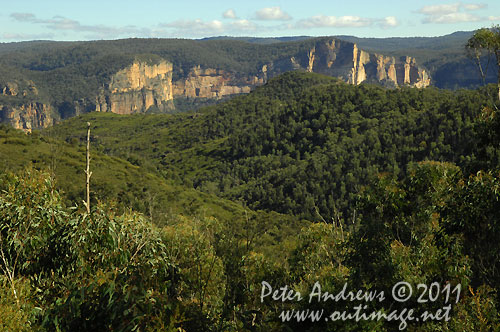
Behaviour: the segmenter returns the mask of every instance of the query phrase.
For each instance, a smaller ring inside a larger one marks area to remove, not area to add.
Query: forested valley
[[[455,90],[403,88],[388,89],[368,84],[353,86],[331,77],[296,71],[282,74],[246,95],[188,113],[119,115],[93,112],[64,121],[55,126],[27,134],[6,126],[0,127],[0,330],[11,331],[396,331],[499,331],[500,250],[499,195],[500,130],[495,85],[473,90]],[[415,310],[414,317],[450,307],[449,319],[407,320],[404,327],[401,320],[283,319],[283,312],[324,309],[325,317],[334,311],[352,312],[357,304],[367,313]],[[384,292],[385,299],[373,301],[308,301],[315,284],[320,284],[322,292],[337,294],[343,289]],[[90,214],[85,208],[85,160],[88,124],[90,122],[91,184]],[[284,287],[304,295],[302,300],[283,300],[263,296],[265,281],[274,291]],[[402,280],[413,288],[413,295],[403,302],[393,301],[392,287]],[[417,292],[421,284],[438,287],[439,297],[430,290]],[[450,298],[443,295],[447,289],[461,290]]]

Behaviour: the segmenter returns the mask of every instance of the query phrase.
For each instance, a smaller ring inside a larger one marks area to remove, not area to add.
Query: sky
[[[351,35],[361,37],[389,37],[440,36],[459,31],[470,31],[500,23],[500,0],[488,0],[479,2],[386,0],[382,1],[367,0],[343,1],[322,0],[280,1],[239,1],[213,0],[209,1],[173,0],[90,0],[82,1],[60,0],[34,0],[12,1],[0,0],[0,42],[13,42],[31,40],[58,40],[62,41],[116,39],[135,37],[172,38],[200,38],[218,36],[251,36],[255,37]]]

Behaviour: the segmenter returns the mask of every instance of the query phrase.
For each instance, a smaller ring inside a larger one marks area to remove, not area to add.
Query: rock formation
[[[0,92],[0,94],[8,96],[8,95],[12,96],[16,96],[18,93],[18,87],[17,83],[13,82],[7,82],[4,86],[0,87],[1,94]]]
[[[0,98],[0,121],[9,123],[14,127],[28,131],[34,128],[46,127],[58,120],[92,111],[109,112],[120,114],[142,113],[148,111],[167,112],[175,109],[175,100],[179,98],[195,98],[218,99],[231,95],[248,93],[255,87],[266,83],[268,79],[290,70],[302,70],[337,77],[348,83],[357,85],[363,82],[371,82],[393,87],[404,86],[425,87],[430,84],[430,78],[425,69],[418,66],[414,58],[408,56],[397,59],[393,57],[367,52],[358,48],[356,44],[334,39],[318,39],[310,48],[261,65],[259,69],[253,73],[237,72],[223,69],[203,68],[199,65],[193,67],[185,74],[173,81],[173,73],[176,69],[171,63],[158,57],[147,60],[137,58],[129,65],[109,77],[108,83],[101,87],[94,97],[64,102],[56,107],[39,101],[37,89],[32,81],[8,82],[0,86],[0,95],[10,102],[3,102]]]
[[[301,69],[312,72],[338,77],[348,83],[357,85],[363,82],[377,82],[382,84],[396,87],[405,85],[422,88],[430,85],[430,78],[425,69],[419,67],[416,63],[415,59],[408,56],[398,59],[388,56],[367,52],[358,48],[356,44],[333,39],[331,40],[324,40],[317,42],[315,46],[305,54],[291,57],[288,64],[282,60],[276,63],[274,67],[281,67],[280,72],[296,69]]]
[[[258,76],[247,76],[239,75],[222,70],[218,70],[210,68],[203,69],[198,66],[191,69],[185,78],[183,78],[173,83],[174,97],[201,98],[219,98],[230,95],[245,93],[249,93],[255,86],[264,84],[266,81],[266,65],[262,69],[262,74]]]
[[[18,129],[30,132],[34,129],[47,127],[53,125],[54,121],[53,116],[53,109],[51,105],[41,102],[35,100],[23,103],[19,98],[30,99],[36,99],[38,96],[38,91],[33,81],[20,80],[17,82],[10,82],[0,85],[0,96],[5,96],[11,102],[4,102],[0,98],[0,123],[7,123]]]
[[[106,87],[102,89],[96,99],[96,111],[109,112],[120,114],[129,114],[148,111],[153,106],[160,111],[165,111],[173,108],[172,75],[173,68],[171,63],[163,60],[155,64],[150,64],[136,60],[128,67],[121,70],[111,77],[110,82]]]
[[[52,109],[50,105],[36,102],[31,102],[33,103],[24,104],[17,106],[8,106],[0,105],[0,122],[4,122],[13,126],[14,128],[21,129],[27,132],[31,132],[32,129],[43,128],[53,125],[54,121],[52,117]]]

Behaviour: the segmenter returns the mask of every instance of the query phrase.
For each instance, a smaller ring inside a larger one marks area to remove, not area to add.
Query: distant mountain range
[[[424,87],[431,85],[441,88],[467,88],[479,86],[481,82],[474,63],[465,56],[464,45],[473,32],[457,32],[450,35],[439,37],[391,38],[359,38],[351,36],[313,37],[305,36],[270,38],[234,37],[220,37],[197,40],[169,39],[131,39],[108,41],[68,42],[38,41],[0,44],[0,121],[25,130],[50,126],[56,121],[91,111],[106,111],[123,114],[147,112],[172,112],[195,108],[242,93],[247,93],[276,75],[293,70],[300,70],[333,76],[351,84],[374,83],[390,87],[406,86]],[[488,82],[496,81],[496,70],[489,70]]]

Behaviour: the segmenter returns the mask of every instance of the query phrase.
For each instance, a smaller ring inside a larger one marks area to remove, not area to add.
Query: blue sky
[[[262,1],[258,0],[239,2],[222,0],[202,1],[178,0],[145,0],[141,1],[93,0],[80,1],[60,0],[25,0],[21,1],[2,1],[0,15],[0,42],[8,42],[39,39],[62,40],[84,40],[115,39],[133,37],[182,38],[199,38],[224,35],[235,36],[298,36],[352,35],[362,37],[439,36],[458,31],[468,31],[500,23],[500,0],[489,0],[480,2],[387,0],[383,1],[364,0],[346,1],[305,0],[297,1]]]

